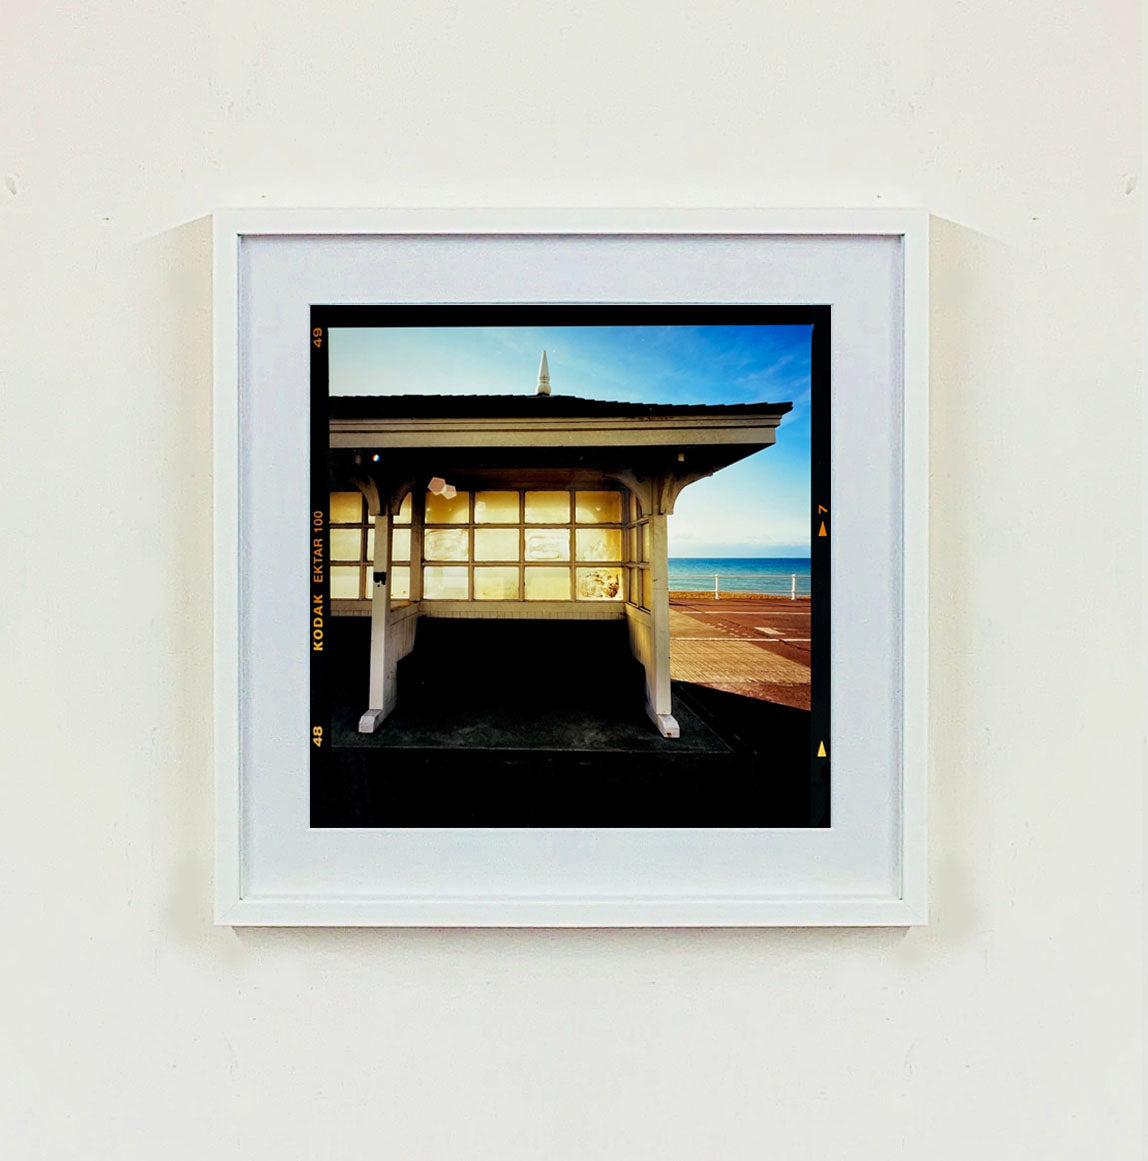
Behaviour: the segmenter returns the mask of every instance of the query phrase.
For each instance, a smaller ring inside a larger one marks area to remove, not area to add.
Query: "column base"
[[[374,733],[389,713],[390,709],[378,708],[373,708],[367,710],[361,717],[358,724],[358,732],[368,734]]]
[[[662,736],[669,738],[680,738],[680,727],[678,721],[670,714],[666,713],[658,714],[647,702],[646,709],[647,713],[658,729]]]

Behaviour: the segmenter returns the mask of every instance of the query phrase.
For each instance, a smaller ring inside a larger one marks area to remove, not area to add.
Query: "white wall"
[[[113,2],[9,5],[0,73],[2,490],[7,534],[0,853],[0,1139],[9,1158],[852,1158],[1131,1158],[1139,1156],[1138,488],[1139,16],[1136,3],[921,0],[554,4]],[[708,932],[217,931],[210,923],[209,231],[203,216],[219,206],[563,204],[922,205],[934,211],[933,923],[927,930]]]

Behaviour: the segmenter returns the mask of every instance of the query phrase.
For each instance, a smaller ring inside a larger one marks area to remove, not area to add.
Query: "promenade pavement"
[[[811,623],[809,598],[708,598],[692,595],[670,595],[671,678],[802,709],[810,709],[810,651]]]

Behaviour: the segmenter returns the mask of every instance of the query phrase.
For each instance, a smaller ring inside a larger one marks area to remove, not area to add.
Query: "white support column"
[[[390,614],[390,566],[392,517],[389,511],[382,511],[374,517],[375,539],[375,556],[373,568],[372,586],[369,707],[360,719],[358,729],[362,733],[373,733],[394,707],[397,699],[396,676],[398,658],[388,656],[388,625]]]
[[[672,715],[671,701],[667,515],[655,509],[650,518],[650,562],[652,593],[650,610],[652,646],[652,664],[647,665],[647,712],[663,736],[674,738],[681,736],[679,724]]]

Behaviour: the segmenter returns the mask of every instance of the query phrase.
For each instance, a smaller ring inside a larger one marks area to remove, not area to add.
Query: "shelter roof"
[[[600,419],[633,420],[661,418],[704,419],[709,417],[727,419],[747,419],[780,418],[791,410],[792,403],[696,404],[661,404],[594,400],[558,394],[448,395],[412,394],[408,395],[332,396],[329,401],[329,419],[427,419],[442,418],[463,419]]]

